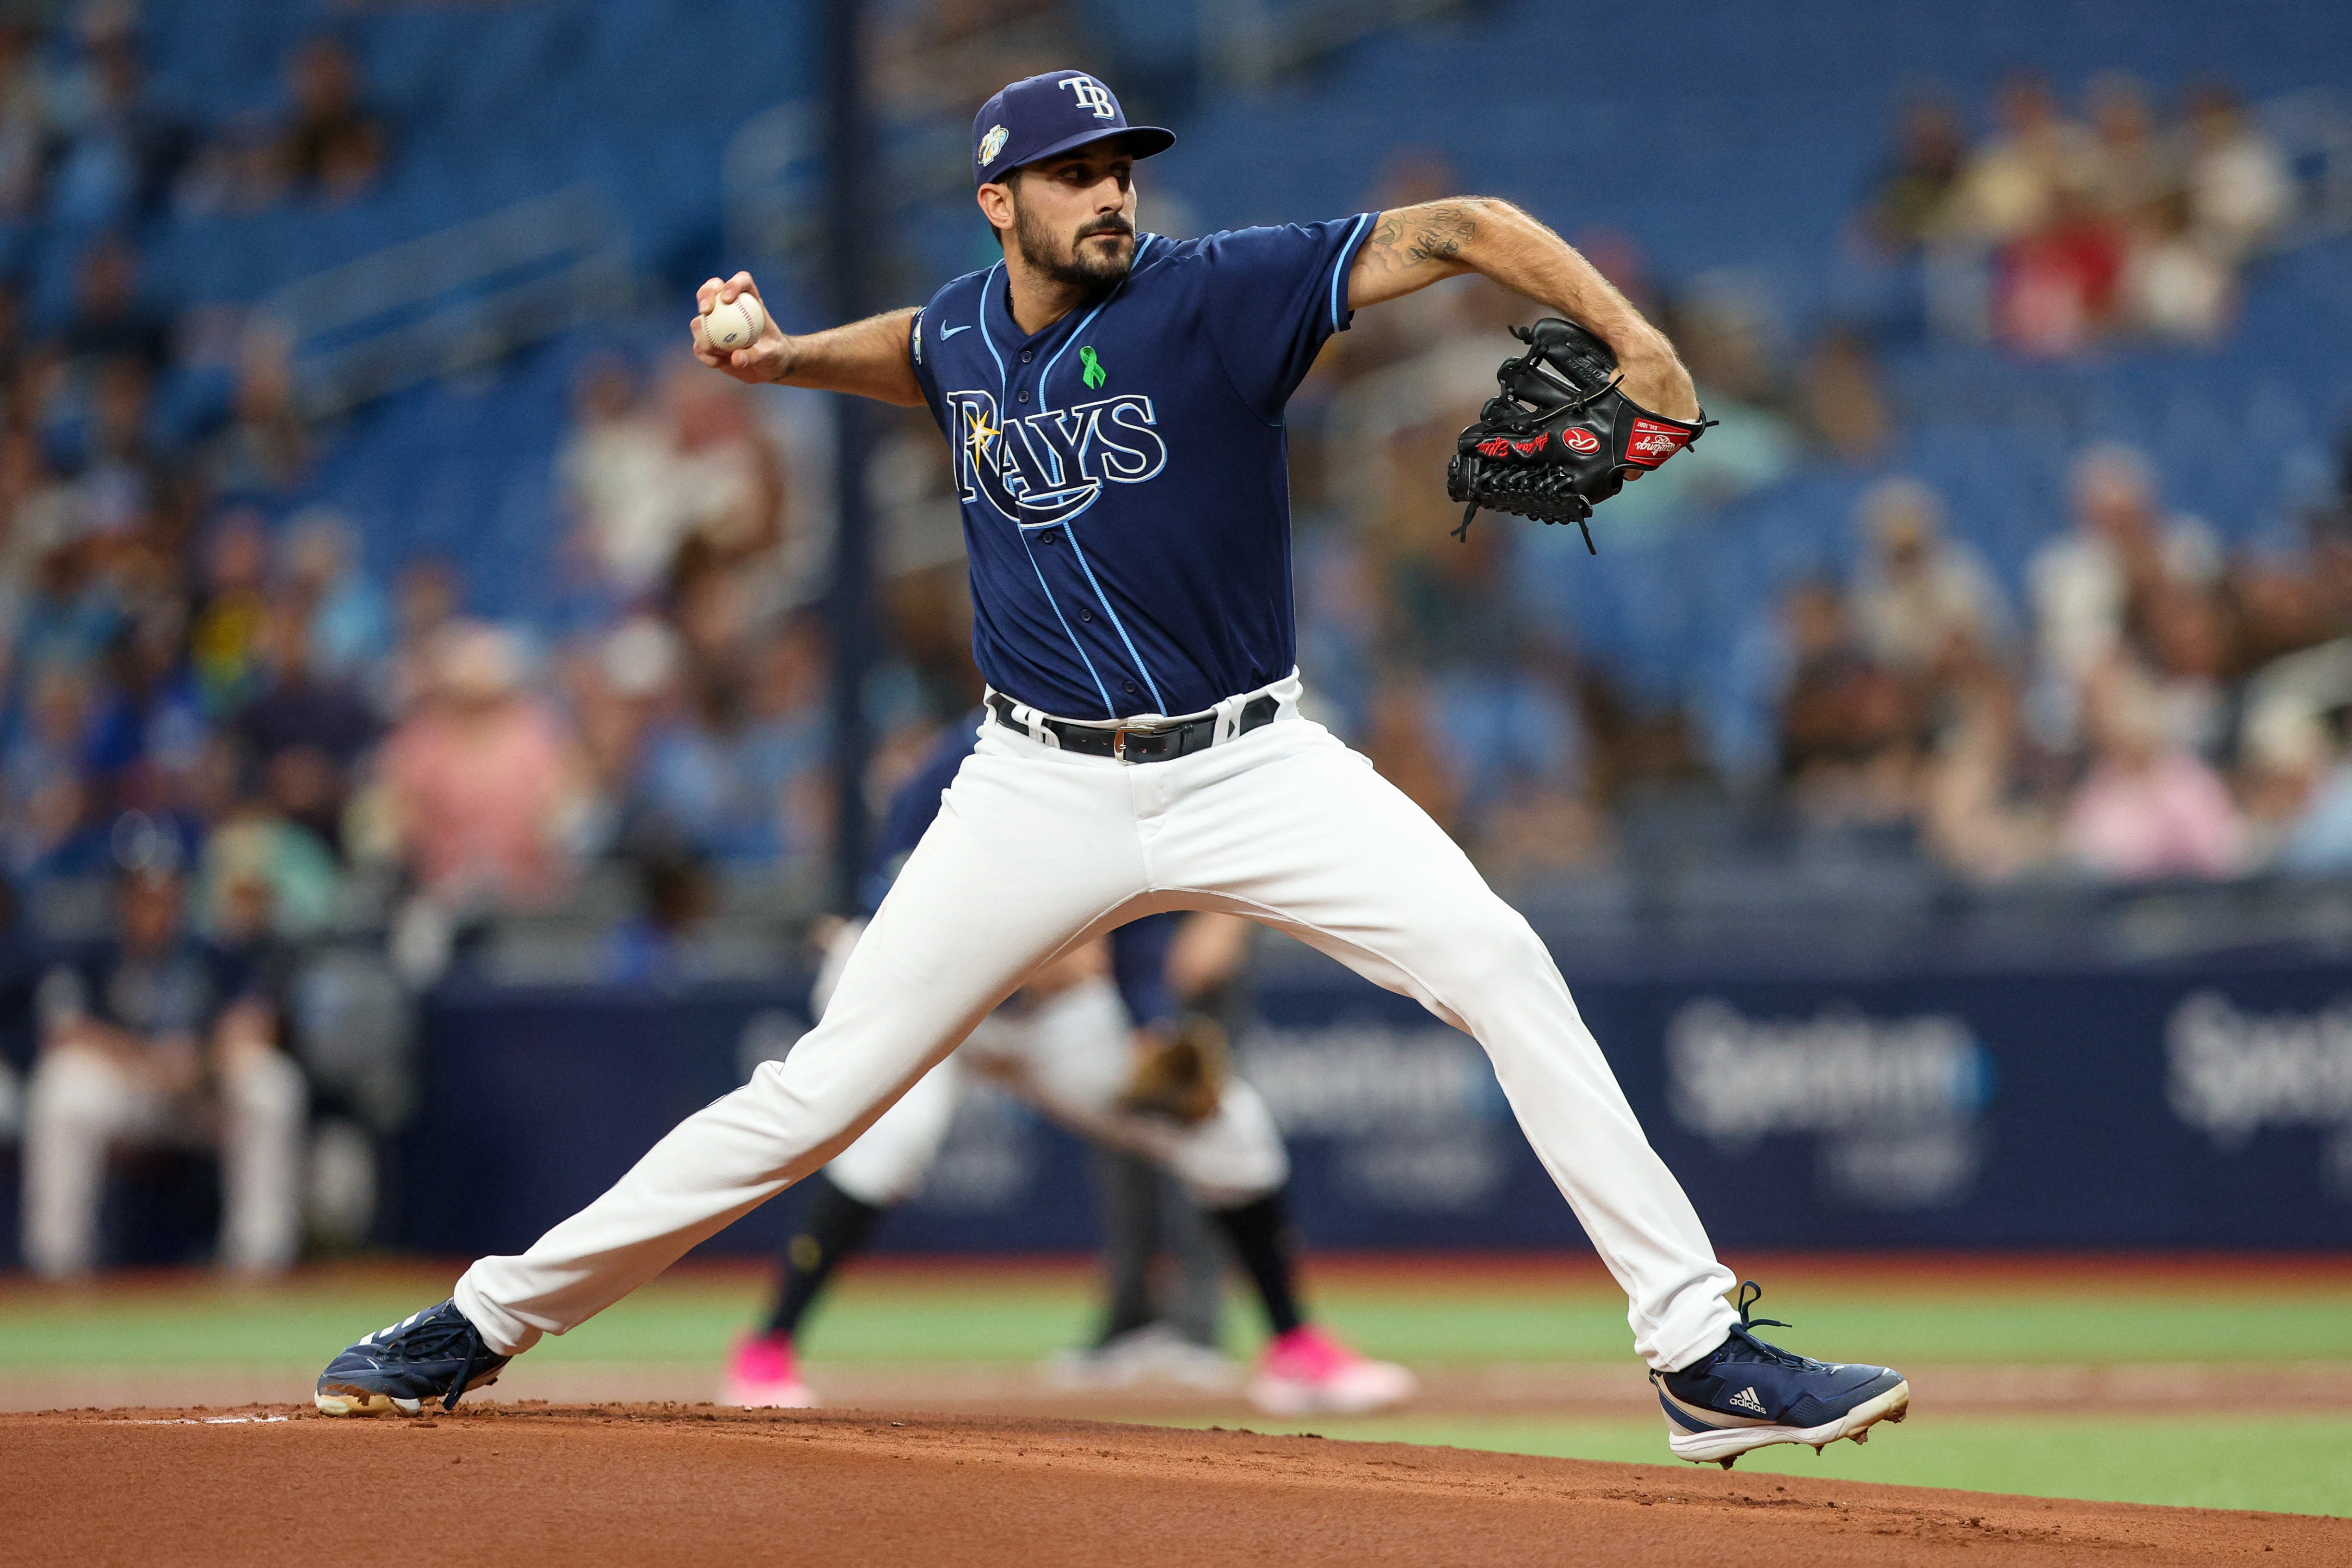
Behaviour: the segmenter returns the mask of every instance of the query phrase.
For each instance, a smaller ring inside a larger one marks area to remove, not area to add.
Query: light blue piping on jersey
[[[976,311],[976,321],[983,334],[983,342],[1000,372],[1000,402],[1009,402],[1009,388],[1003,362],[993,347],[992,337],[985,320],[986,306],[992,294],[992,282],[1004,264],[1001,261],[992,266],[983,279]]]
[[[1107,688],[1082,644],[1072,631],[1038,564],[1026,531],[1019,533],[1024,550],[1058,622],[1094,683],[1104,705],[1107,717],[1117,717],[1116,706],[1108,697]]]
[[[1154,679],[1080,549],[1074,519],[1063,526],[1079,566],[1151,695],[1155,711],[1164,711],[1164,699]],[[1062,356],[1124,287],[1125,281],[1080,321],[1040,371],[1038,388],[1041,413],[1053,412],[1048,400],[1049,375]],[[1139,262],[1152,236],[1145,235],[1130,266],[1130,277],[1136,262]]]
[[[1037,562],[1026,528],[1016,521],[1016,533],[1050,607],[1101,696],[1107,716],[1116,716],[1116,708],[1100,676],[1082,643],[1074,633]],[[992,283],[1003,263],[993,264],[983,281],[976,310],[976,321],[983,334],[983,342],[1000,372],[1000,408],[1010,402],[1009,384],[1003,361],[993,346],[992,336],[986,322],[986,307],[992,296]],[[976,463],[979,456],[975,453],[968,459]],[[1001,431],[1000,439],[1007,438]]]
[[[1340,282],[1365,226],[1373,221],[1375,214],[1366,214],[1360,217],[1347,242],[1341,248],[1335,263],[1330,289],[1332,331],[1340,330]]]

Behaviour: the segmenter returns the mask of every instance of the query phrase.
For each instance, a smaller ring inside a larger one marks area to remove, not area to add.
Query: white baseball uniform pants
[[[913,1196],[940,1154],[968,1072],[991,1077],[1079,1135],[1135,1153],[1171,1172],[1201,1207],[1234,1207],[1277,1189],[1288,1177],[1287,1159],[1279,1131],[1257,1092],[1238,1079],[1227,1079],[1215,1113],[1191,1126],[1121,1112],[1117,1103],[1130,1068],[1132,1024],[1116,987],[1108,978],[1091,977],[1024,1009],[1000,1009],[977,1028],[961,1048],[924,1076],[824,1169],[829,1180],[854,1199],[886,1207]]]
[[[23,1234],[26,1261],[38,1273],[55,1279],[86,1272],[93,1264],[107,1153],[112,1145],[200,1142],[178,1119],[179,1107],[98,1051],[60,1045],[43,1051],[31,1075],[26,1095],[24,1159]],[[299,1176],[309,1092],[299,1067],[277,1051],[232,1052],[224,1063],[217,1096],[223,1192],[221,1261],[239,1272],[268,1273],[293,1263],[301,1237]]]
[[[578,1324],[652,1278],[692,1246],[840,1154],[1039,967],[1138,915],[1172,908],[1230,911],[1285,930],[1478,1039],[1525,1133],[1623,1290],[1637,1350],[1654,1368],[1677,1369],[1720,1344],[1736,1316],[1724,1298],[1734,1278],[1716,1259],[1690,1201],[1647,1141],[1543,944],[1426,814],[1321,727],[1298,716],[1297,675],[1266,689],[1281,702],[1277,720],[1235,736],[1245,693],[1218,705],[1222,745],[1171,761],[1136,765],[1059,750],[1046,732],[1016,733],[992,718],[844,971],[823,1019],[781,1063],[765,1063],[748,1084],[686,1120],[604,1194],[518,1256],[480,1259],[457,1283],[456,1301],[496,1351],[511,1354]]]

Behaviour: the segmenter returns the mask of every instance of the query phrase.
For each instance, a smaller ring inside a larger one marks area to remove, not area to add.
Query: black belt
[[[1056,737],[1060,748],[1133,763],[1163,761],[1205,750],[1213,744],[1219,717],[1212,715],[1151,729],[1085,726],[1041,716],[1039,725]],[[1260,695],[1243,706],[1235,734],[1245,734],[1274,720],[1279,709],[1276,698]],[[1002,695],[991,694],[988,700],[1000,724],[1027,736],[1030,727],[1014,717],[1015,703]]]

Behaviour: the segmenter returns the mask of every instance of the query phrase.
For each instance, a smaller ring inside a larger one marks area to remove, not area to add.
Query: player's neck
[[[1016,247],[1008,250],[1005,265],[1010,315],[1024,335],[1034,337],[1099,293],[1029,267]]]

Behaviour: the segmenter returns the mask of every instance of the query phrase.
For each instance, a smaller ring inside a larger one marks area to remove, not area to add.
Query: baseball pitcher
[[[1425,813],[1298,707],[1283,415],[1286,400],[1351,313],[1472,270],[1566,319],[1537,325],[1453,479],[1458,499],[1577,522],[1628,476],[1670,459],[1705,423],[1675,349],[1570,246],[1508,203],[1478,197],[1179,242],[1136,230],[1135,164],[1173,144],[1169,131],[1129,125],[1107,84],[1075,69],[1015,81],[984,104],[973,124],[977,204],[1003,248],[1000,262],[944,286],[928,304],[800,338],[767,324],[750,348],[697,350],[719,372],[928,406],[952,449],[970,560],[976,661],[990,685],[980,738],[843,971],[822,1022],[782,1061],[680,1124],[604,1195],[519,1255],[477,1260],[447,1301],[354,1343],[325,1369],[316,1399],[331,1414],[451,1406],[542,1336],[574,1327],[659,1273],[689,1248],[835,1157],[1034,972],[1139,915],[1178,908],[1229,911],[1288,932],[1477,1039],[1525,1133],[1627,1296],[1634,1347],[1650,1366],[1676,1456],[1723,1462],[1771,1442],[1829,1443],[1907,1412],[1908,1385],[1893,1369],[1799,1358],[1759,1339],[1687,1197],[1646,1139],[1543,944]],[[757,287],[741,273],[701,287],[702,310]]]

